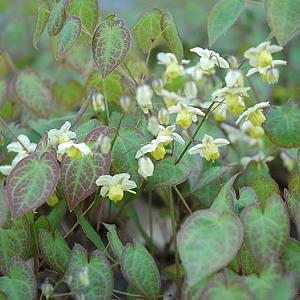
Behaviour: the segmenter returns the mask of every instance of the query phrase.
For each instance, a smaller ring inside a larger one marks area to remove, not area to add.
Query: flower
[[[193,80],[197,81],[201,80],[203,76],[203,72],[201,68],[200,63],[197,64],[191,67],[185,69],[184,73],[193,79]]]
[[[263,161],[265,162],[269,162],[273,160],[275,158],[272,156],[265,157],[267,156],[261,151],[259,151],[259,153],[251,157],[242,157],[240,161],[243,167],[246,168],[248,164],[252,161],[256,161],[258,163]]]
[[[163,159],[166,153],[165,147],[164,146],[166,142],[169,142],[173,140],[172,137],[168,136],[161,136],[154,139],[149,143],[141,147],[137,152],[135,156],[136,160],[137,159],[141,157],[147,153],[150,153],[155,160],[159,160]]]
[[[236,124],[242,124],[245,122],[243,121],[249,120],[252,124],[254,127],[262,125],[266,119],[263,113],[262,109],[270,106],[269,102],[261,102],[249,108],[242,114],[240,116],[236,122]]]
[[[205,74],[210,74],[214,73],[214,66],[218,66],[222,68],[229,68],[229,66],[228,62],[217,53],[211,50],[207,49],[203,49],[199,47],[195,47],[195,48],[190,49],[190,51],[195,53],[200,56],[200,66],[203,72],[207,73]]]
[[[107,175],[103,175],[99,177],[96,181],[96,185],[98,186],[102,186],[100,192],[101,196],[103,197],[108,196],[109,199],[116,202],[122,200],[125,190],[125,192],[129,192],[135,194],[136,192],[131,190],[137,187],[136,183],[134,181],[130,180],[129,181],[130,175],[126,173],[122,173],[113,176]]]
[[[226,110],[226,105],[223,103],[217,103],[217,105],[216,107],[211,110],[213,110],[213,114],[214,118],[217,122],[221,122],[225,120],[226,120],[227,113]]]
[[[92,105],[95,112],[101,112],[105,111],[105,109],[104,96],[101,94],[97,92],[93,93],[91,97],[92,97]]]
[[[201,144],[198,144],[189,149],[188,152],[190,155],[197,154],[199,153],[202,158],[203,156],[206,160],[210,161],[214,161],[219,158],[220,154],[218,148],[222,146],[228,145],[230,142],[224,138],[220,138],[214,139],[210,136],[205,134]]]
[[[148,177],[152,176],[154,171],[154,165],[151,159],[143,156],[138,159],[138,172],[142,177],[146,179]]]
[[[27,149],[30,153],[31,152],[35,151],[37,144],[33,143],[30,142],[29,138],[25,135],[22,134],[18,136],[18,142],[13,142],[7,145],[7,148],[8,152],[14,152],[20,154],[22,154],[27,153]],[[25,147],[26,149],[23,148]]]
[[[163,80],[160,78],[155,78],[151,83],[152,88],[157,95],[160,95],[164,85]]]
[[[241,114],[245,109],[246,106],[243,99],[244,97],[248,97],[248,93],[246,92],[251,89],[248,87],[225,87],[215,91],[212,95],[213,100],[214,99],[219,98],[224,98],[226,102],[226,104],[228,108],[231,112],[232,114],[237,115]]]
[[[168,125],[170,120],[168,119],[170,119],[170,115],[169,111],[165,108],[161,108],[158,112],[158,119],[160,123],[161,124]]]
[[[111,148],[111,138],[109,136],[105,135],[100,135],[97,140],[97,144],[100,145],[100,149],[103,154],[108,154],[110,152]]]
[[[130,108],[131,104],[131,98],[129,96],[125,95],[123,95],[120,99],[120,105],[124,112],[128,112]]]
[[[225,78],[225,82],[227,87],[243,87],[244,85],[244,79],[243,75],[241,71],[237,69],[230,69],[226,75]]]
[[[184,92],[185,96],[189,99],[193,99],[197,98],[197,84],[196,86],[195,82],[191,81],[187,81],[184,86]]]
[[[158,117],[152,116],[150,116],[148,120],[148,125],[147,127],[150,132],[155,136],[158,134],[159,130],[159,122],[157,118]]]
[[[188,105],[182,102],[178,102],[176,106],[169,107],[169,111],[172,115],[172,113],[177,113],[176,122],[179,126],[186,129],[190,127],[192,123],[197,121],[197,115],[202,116],[206,115],[202,112],[202,110],[201,109],[191,106]]]
[[[165,127],[161,125],[159,125],[159,128],[160,130],[158,134],[158,137],[171,137],[172,139],[172,140],[176,141],[181,144],[183,145],[185,142],[183,138],[177,133],[175,132],[176,128],[175,124],[173,125],[172,125]],[[166,142],[167,144],[170,142]]]
[[[58,145],[58,152],[57,150],[58,159],[61,160],[61,159],[64,154],[67,154],[69,158],[76,160],[76,159],[80,159],[82,156],[87,155],[91,155],[92,153],[90,148],[84,143],[78,143],[78,144],[71,140],[64,143]]]
[[[178,102],[183,101],[184,101],[184,98],[180,96],[176,93],[174,92],[170,92],[164,89],[161,92],[161,96],[162,96],[166,106],[168,108],[177,104]]]
[[[241,127],[242,131],[247,133],[250,137],[256,139],[262,137],[264,134],[265,133],[263,128],[260,126],[253,126],[253,124],[249,121],[245,121],[242,125]]]
[[[153,92],[150,86],[145,84],[140,86],[139,86],[136,91],[136,99],[138,103],[138,104],[145,114],[149,113],[149,109],[152,109],[152,101],[151,101],[153,94]]]
[[[63,143],[68,142],[68,141],[76,138],[76,133],[72,131],[70,131],[71,125],[72,124],[68,121],[66,121],[61,127],[60,129],[52,129],[48,131],[48,137],[50,145],[52,145],[56,146]]]

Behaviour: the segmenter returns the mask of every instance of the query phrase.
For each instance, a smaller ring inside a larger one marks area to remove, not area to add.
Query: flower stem
[[[179,190],[175,185],[174,187],[173,187],[177,194],[180,199],[186,208],[188,212],[191,216],[192,213],[192,210],[191,209],[187,203],[183,196]]]
[[[148,196],[148,206],[149,220],[150,241],[151,239],[150,249],[151,254],[153,257],[153,222],[152,205],[152,192],[150,189]]]
[[[208,108],[203,118],[197,127],[189,142],[188,142],[183,150],[177,159],[175,163],[176,164],[178,164],[181,160],[191,145],[194,139],[204,123],[208,117],[209,114],[212,108],[215,103],[214,100]]]

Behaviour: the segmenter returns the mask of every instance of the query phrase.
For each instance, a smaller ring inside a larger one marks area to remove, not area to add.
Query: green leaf
[[[101,22],[95,31],[93,37],[92,48],[94,60],[103,78],[105,78],[122,63],[125,59],[127,55],[130,48],[131,42],[131,35],[129,29],[124,25],[124,21],[120,20],[114,20],[108,19],[108,20]]]
[[[267,119],[264,125],[265,130],[267,135],[274,144],[281,147],[287,148],[291,148],[300,146],[300,133],[299,129],[300,119],[300,110],[296,104],[290,104],[285,105],[281,106],[274,106],[268,110],[266,117]]]
[[[162,36],[162,32],[161,23],[163,13],[158,9],[155,8],[147,12],[143,15],[132,29],[135,39],[140,47],[144,53],[148,53],[152,49],[159,44]]]
[[[147,178],[147,182],[149,187],[153,188],[164,187],[169,187],[173,186],[178,185],[186,180],[190,173],[189,168],[185,164],[181,162],[175,165],[175,157],[169,157],[162,160],[158,161],[155,165],[153,176]]]
[[[9,206],[6,194],[5,189],[2,183],[0,181],[0,226],[1,226],[6,223],[9,219],[10,215]]]
[[[37,296],[37,283],[34,275],[30,268],[26,264],[26,263],[17,258],[13,258],[10,265],[6,276],[0,277],[0,291],[6,295],[8,300],[25,300],[23,299],[31,300],[35,300]]]
[[[218,38],[225,34],[225,33],[236,21],[239,17],[245,6],[247,0],[219,0],[213,7],[210,12],[208,18],[208,22],[207,26],[209,41],[209,45],[212,46]]]
[[[25,158],[19,162],[8,176],[6,189],[7,191],[7,196],[12,212],[13,217],[16,217],[37,208],[47,201],[54,191],[58,182],[59,174],[59,166],[57,162],[56,156],[49,152],[46,152],[39,157],[37,154],[33,154]]]
[[[49,18],[50,12],[49,14],[50,8],[50,7],[48,3],[48,0],[38,0],[36,15],[35,27],[33,37],[33,46],[37,49],[38,49],[37,45],[44,31]]]
[[[258,199],[254,189],[251,187],[250,187],[244,186],[246,187],[242,187],[239,192],[239,199],[235,204],[235,212],[239,213],[245,208],[248,206],[259,203],[258,202]]]
[[[156,300],[159,294],[161,286],[160,275],[157,267],[151,255],[142,244],[138,242],[134,242],[133,244],[126,244],[123,251],[121,259],[121,269],[124,276],[127,281],[140,293],[148,299]]]
[[[138,163],[135,157],[137,151],[146,143],[146,139],[141,131],[133,127],[121,127],[119,131],[116,139],[112,149],[112,169],[114,173],[129,173],[134,181],[139,185],[140,185],[143,179],[138,173]]]
[[[300,0],[266,0],[265,7],[266,5],[266,11],[268,23],[270,27],[272,32],[275,36],[278,41],[281,45],[285,45],[295,34],[300,28],[300,17],[299,19],[300,11]]]
[[[54,1],[53,0],[53,5],[50,14],[47,26],[47,28],[49,36],[54,36],[58,34],[61,30],[63,26],[66,19],[66,17],[65,4],[66,4],[65,0],[59,0],[58,2]]]
[[[25,259],[29,249],[30,239],[30,231],[28,222],[26,217],[21,217],[9,222],[4,228],[0,228],[0,269],[1,273],[6,274],[9,270],[9,265],[13,257],[19,257]]]
[[[296,281],[294,277],[290,275],[286,275],[278,281],[277,281],[275,285],[267,296],[267,299],[278,300],[288,300],[295,299],[295,297],[297,293],[297,286]]]
[[[57,229],[60,225],[67,211],[67,204],[65,200],[60,200],[58,204],[53,208],[52,207],[51,211],[47,217],[50,227],[51,231],[53,231]]]
[[[86,250],[78,244],[75,244],[70,257],[68,268],[66,275],[66,281],[72,292],[79,297],[80,296],[90,300],[110,300],[112,295],[113,283],[113,275],[111,267],[104,255],[98,250],[94,251],[88,259]]]
[[[61,164],[61,177],[63,190],[70,210],[72,210],[82,201],[91,194],[96,191],[96,179],[100,176],[108,173],[110,168],[111,158],[111,153],[105,154],[101,152],[100,146],[97,141],[100,136],[110,135],[109,127],[101,127],[93,130],[86,136],[85,141],[91,148],[93,155],[85,155],[76,160],[71,159],[66,155],[64,155]]]
[[[89,32],[91,34],[93,34],[96,23],[97,25],[99,11],[98,4],[97,0],[69,0],[66,8],[68,16],[76,16],[80,18],[83,28]]]
[[[300,242],[296,240],[292,239],[289,239],[284,250],[282,257],[283,264],[287,271],[296,275],[299,284],[300,282]]]
[[[48,265],[54,270],[59,273],[63,273],[66,271],[71,250],[62,235],[59,231],[55,231],[54,235],[46,230],[40,230],[39,235],[39,244],[41,251],[43,257]]]
[[[104,223],[104,225],[108,231],[107,233],[107,237],[114,256],[120,261],[121,259],[122,252],[124,248],[124,247],[117,233],[116,226],[113,224],[108,224]]]
[[[80,18],[73,16],[66,20],[62,29],[58,36],[58,39],[56,49],[56,59],[58,59],[66,52],[75,45],[76,41],[79,39],[81,31],[81,22]]]
[[[226,266],[233,258],[237,253],[241,246],[243,238],[242,224],[237,216],[232,212],[226,212],[222,213],[209,210],[199,210],[201,211],[194,212],[183,224],[178,234],[178,248],[180,257],[183,265],[187,273],[187,279],[189,284],[192,285]]]
[[[1,80],[0,78],[0,107],[1,107],[6,99],[6,98],[8,95],[8,86],[5,80]]]
[[[179,63],[182,63],[181,62],[183,58],[183,47],[181,39],[180,39],[176,25],[171,14],[167,13],[164,13],[161,18],[161,28],[164,37],[167,42],[169,48],[171,52],[175,54]]]
[[[17,97],[22,104],[26,106],[29,110],[42,117],[47,117],[50,113],[52,102],[52,96],[50,90],[45,86],[40,78],[32,71],[26,70],[28,71],[21,71],[14,82],[14,89]]]
[[[290,226],[287,209],[286,209],[285,205],[279,195],[273,194],[265,203],[265,208],[263,209],[258,205],[253,205],[246,208],[242,211],[241,218],[244,226],[245,236],[245,240],[253,256],[259,261],[261,261],[265,258],[272,252],[280,255],[288,238],[290,230]]]

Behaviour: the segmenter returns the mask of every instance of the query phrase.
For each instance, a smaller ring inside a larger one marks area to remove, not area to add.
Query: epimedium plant
[[[97,0],[82,0],[56,1],[38,0],[33,42],[36,49],[45,30],[51,39],[57,64],[71,68],[85,84],[82,89],[74,80],[62,87],[43,81],[36,71],[18,68],[7,51],[1,52],[0,63],[6,76],[0,79],[0,106],[13,101],[18,110],[5,118],[1,115],[1,153],[0,218],[0,299],[59,299],[64,297],[76,299],[159,299],[295,299],[299,287],[300,273],[300,224],[299,135],[300,111],[296,102],[291,100],[280,106],[274,105],[271,99],[261,99],[252,81],[255,76],[267,86],[280,83],[279,72],[287,63],[282,54],[283,47],[299,30],[300,1],[287,0],[265,0],[267,21],[271,32],[267,39],[236,56],[220,54],[208,48],[194,47],[189,50],[193,62],[184,58],[185,51],[171,13],[155,8],[144,13],[131,29],[115,15],[101,16]],[[253,1],[237,0],[218,0],[213,6],[208,17],[208,34],[210,46],[228,30]],[[273,179],[268,163],[279,157],[289,174],[288,187],[284,189]],[[154,226],[154,211],[158,211],[158,222],[166,218],[170,228],[170,240],[161,247]],[[124,229],[130,221],[142,238]],[[149,62],[157,58],[158,70]],[[169,52],[156,52],[163,45]],[[143,209],[150,223],[143,221]],[[138,202],[145,203],[142,210],[137,207]],[[13,117],[17,124],[8,121]]]

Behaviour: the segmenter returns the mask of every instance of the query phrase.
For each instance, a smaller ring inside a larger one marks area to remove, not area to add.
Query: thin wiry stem
[[[188,204],[179,190],[175,185],[174,187],[173,187],[179,197],[179,198],[182,202],[186,208],[189,214],[192,214],[192,210],[190,208]]]

